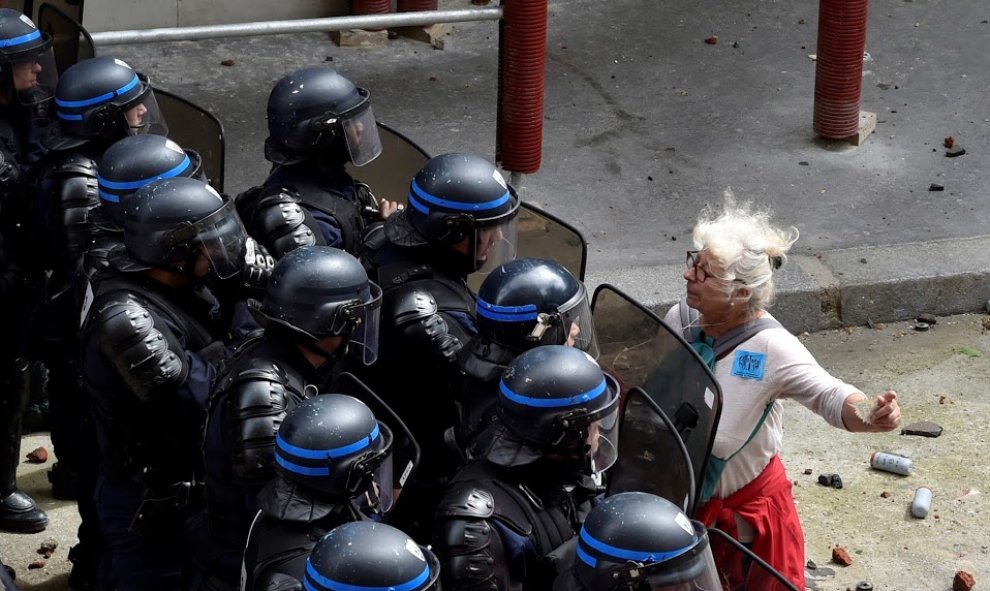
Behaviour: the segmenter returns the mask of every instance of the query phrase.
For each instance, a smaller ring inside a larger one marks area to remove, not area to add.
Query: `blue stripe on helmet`
[[[422,190],[418,185],[414,179],[411,184],[410,196],[414,196],[420,200],[430,204],[460,211],[479,211],[493,209],[498,207],[508,202],[510,198],[510,194],[508,190],[498,198],[481,203],[465,203],[444,199],[430,194]]]
[[[603,376],[601,383],[591,390],[566,398],[556,398],[552,399],[534,398],[524,396],[509,390],[504,381],[500,381],[500,390],[504,396],[515,403],[531,407],[548,408],[554,408],[574,406],[594,399],[601,395],[606,389],[606,382]]]
[[[187,154],[181,163],[172,169],[151,177],[134,181],[119,182],[106,180],[102,176],[98,176],[98,184],[102,187],[109,189],[123,190],[138,189],[151,182],[156,180],[176,177],[188,167],[191,162]]]
[[[594,538],[593,538],[583,526],[580,535],[581,541],[597,551],[610,557],[622,560],[633,560],[633,561],[650,563],[666,561],[682,554],[690,550],[693,545],[667,552],[646,552],[642,551],[628,550],[609,545]]]
[[[9,47],[29,42],[41,38],[41,32],[37,29],[32,32],[16,37],[0,40],[0,47]]]
[[[429,215],[429,208],[418,200],[413,192],[410,192],[407,197],[407,201],[411,206],[419,211],[425,215]]]
[[[84,107],[104,103],[116,96],[120,96],[132,89],[140,83],[138,76],[135,74],[132,80],[117,90],[97,96],[92,98],[75,101],[68,101],[59,99],[56,97],[55,101],[58,106],[71,108],[78,107]]]
[[[329,466],[313,467],[300,466],[285,459],[280,454],[275,454],[275,459],[278,464],[290,472],[306,476],[329,476],[330,472]]]
[[[120,196],[115,194],[109,193],[99,189],[99,196],[102,201],[113,203],[120,203]]]
[[[64,113],[60,111],[56,111],[57,115],[59,119],[74,121],[81,121],[84,117],[80,114],[76,114]]]
[[[276,434],[276,441],[277,447],[290,454],[297,457],[306,459],[317,460],[339,457],[349,455],[366,448],[370,446],[372,442],[379,437],[380,431],[377,421],[374,427],[368,436],[363,437],[354,443],[335,448],[319,450],[307,449],[293,445],[285,441],[280,435]]]
[[[537,307],[533,304],[528,304],[521,306],[503,306],[492,304],[478,298],[476,302],[476,310],[478,315],[495,321],[510,322],[521,322],[531,320],[535,320],[538,318]]]
[[[304,583],[305,588],[310,591],[413,591],[430,579],[429,564],[424,565],[423,571],[408,582],[396,585],[382,586],[366,586],[354,585],[332,580],[319,574],[312,565],[310,559],[307,559],[306,572]],[[314,582],[321,587],[314,586],[310,581]]]
[[[576,549],[577,557],[583,562],[593,568],[597,567],[597,560],[593,557],[588,554],[579,546]]]

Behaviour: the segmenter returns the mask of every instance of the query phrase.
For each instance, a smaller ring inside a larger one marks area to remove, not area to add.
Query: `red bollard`
[[[397,8],[397,12],[403,12],[422,11],[437,10],[438,6],[438,0],[397,0],[396,4]]]
[[[868,0],[820,0],[820,6],[814,101],[814,130],[819,136],[830,139],[844,139],[857,133],[859,126],[863,63],[866,38]]]
[[[496,160],[509,172],[528,174],[535,173],[541,165],[547,26],[547,0],[504,0],[500,42],[500,76],[497,133]]]

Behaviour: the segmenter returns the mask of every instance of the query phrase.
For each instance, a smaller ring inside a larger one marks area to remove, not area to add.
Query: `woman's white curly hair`
[[[728,294],[740,283],[751,289],[752,295],[748,305],[752,310],[765,309],[771,305],[775,291],[773,271],[786,263],[788,250],[798,238],[799,232],[794,226],[786,230],[772,226],[770,208],[757,209],[749,202],[737,203],[731,189],[726,189],[723,204],[719,207],[708,205],[701,213],[693,231],[693,241],[696,249],[708,251],[709,255],[724,271],[718,275]]]

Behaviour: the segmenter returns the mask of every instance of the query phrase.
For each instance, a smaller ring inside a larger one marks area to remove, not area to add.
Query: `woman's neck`
[[[752,310],[745,306],[734,306],[728,308],[725,313],[712,315],[711,313],[702,314],[699,319],[700,327],[706,335],[716,339],[736,328],[761,317],[767,313],[763,309]]]

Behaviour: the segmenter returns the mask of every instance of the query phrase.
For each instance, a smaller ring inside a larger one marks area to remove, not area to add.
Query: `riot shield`
[[[738,541],[719,529],[709,527],[708,531],[712,551],[724,591],[799,591],[796,586],[785,578],[767,563]]]
[[[378,122],[378,131],[382,146],[382,152],[376,159],[361,167],[355,167],[351,162],[346,165],[347,172],[357,181],[368,184],[376,198],[405,203],[411,180],[430,158],[429,154],[414,142],[390,127]]]
[[[156,100],[169,129],[168,137],[184,148],[195,150],[201,156],[203,169],[211,186],[219,192],[223,192],[225,150],[224,131],[222,123],[213,114],[182,97],[155,87],[154,92]]]
[[[48,6],[58,10],[70,19],[80,24],[83,22],[84,6],[84,0],[43,0],[37,10],[35,16],[40,18],[41,12]]]
[[[69,67],[80,61],[94,57],[96,52],[93,40],[89,33],[80,23],[82,4],[80,0],[78,7],[78,17],[60,7],[64,2],[57,5],[46,2],[39,7],[37,24],[40,30],[50,35],[52,39],[52,47],[57,70],[60,75]]]
[[[637,469],[620,478],[610,478],[609,494],[631,490],[664,491],[655,493],[688,508],[694,509],[709,458],[722,405],[721,391],[711,371],[685,340],[653,313],[613,286],[604,284],[596,289],[591,305],[600,352],[599,362],[603,369],[617,378],[626,393],[639,386],[660,411],[669,418],[686,448],[697,487],[692,498],[687,498],[690,487],[687,482],[667,482],[688,479],[668,472],[667,466],[685,466],[680,450],[660,418],[647,416],[654,411],[634,401],[631,420],[646,432],[642,434],[632,430],[627,438],[624,426],[620,428],[619,465],[640,466],[646,454],[657,467],[652,470]],[[648,443],[649,433],[667,442],[664,446],[652,444],[646,450],[635,448]],[[635,483],[632,474],[654,481]]]
[[[400,492],[420,461],[420,448],[416,440],[405,424],[391,408],[391,407],[354,374],[344,372],[336,376],[331,383],[326,393],[336,393],[349,395],[359,399],[367,405],[378,420],[386,424],[393,433],[392,462],[395,472],[393,497],[395,501],[390,512],[394,510],[401,497]]]

